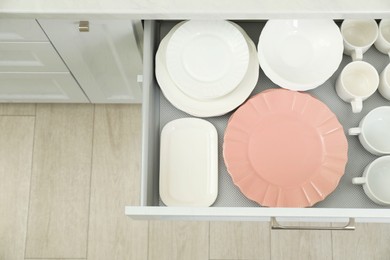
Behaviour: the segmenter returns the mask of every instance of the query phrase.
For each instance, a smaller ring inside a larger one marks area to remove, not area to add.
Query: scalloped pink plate
[[[324,199],[336,188],[344,172],[347,161],[348,143],[342,126],[335,115],[325,104],[308,94],[282,89],[271,89],[263,92],[251,98],[236,111],[230,118],[225,132],[223,148],[223,155],[227,169],[234,182],[245,196],[263,206],[276,207],[308,207]]]

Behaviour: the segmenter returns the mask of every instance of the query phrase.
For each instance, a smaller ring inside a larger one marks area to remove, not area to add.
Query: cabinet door
[[[142,70],[142,60],[140,48],[142,33],[139,32],[140,25],[140,21],[121,20],[115,21],[89,21],[89,32],[79,32],[79,21],[57,20],[38,20],[38,21],[80,85],[91,101],[93,103],[132,103],[141,102],[141,89],[137,81],[137,75],[141,74]]]
[[[87,103],[89,102],[75,80],[68,71],[63,73],[0,73],[0,102],[23,102],[36,103],[34,102],[43,103]]]
[[[10,42],[4,43],[0,42],[0,72],[69,72],[62,60],[49,42]]]
[[[50,42],[35,19],[18,19],[0,18],[0,42]]]

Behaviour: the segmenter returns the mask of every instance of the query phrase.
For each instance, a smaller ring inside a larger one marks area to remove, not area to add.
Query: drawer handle
[[[79,32],[89,32],[89,21],[80,21],[79,24]]]
[[[271,217],[271,229],[274,230],[333,230],[350,231],[354,231],[355,229],[355,219],[353,218],[349,218],[349,222],[346,225],[338,227],[334,227],[314,226],[289,226],[281,225],[276,219],[276,217]]]

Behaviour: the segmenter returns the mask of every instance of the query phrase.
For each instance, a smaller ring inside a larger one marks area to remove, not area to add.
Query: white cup
[[[378,73],[374,67],[370,64],[366,62],[362,61],[355,61],[346,65],[340,74],[336,82],[336,91],[339,97],[346,102],[351,103],[353,113],[357,113],[361,112],[363,105],[363,101],[369,97],[375,92],[378,87],[379,83],[379,77]]]
[[[390,106],[383,106],[374,109],[369,112],[360,122],[358,127],[352,128],[349,129],[349,135],[358,135],[360,142],[365,149],[371,153],[375,155],[381,155],[390,154]]]
[[[353,60],[362,60],[364,54],[372,45],[376,40],[378,36],[378,26],[375,20],[357,20],[347,19],[343,21],[341,27],[341,31],[344,41],[344,54],[351,56]]]
[[[379,32],[378,37],[374,44],[377,49],[381,52],[390,56],[390,19],[382,19],[379,25]]]
[[[390,191],[389,187],[390,179],[390,156],[385,156],[378,158],[368,165],[365,169],[362,177],[357,177],[352,179],[352,184],[363,185],[364,191],[369,198],[376,203],[382,205],[390,205]]]
[[[380,76],[380,81],[378,89],[381,95],[385,98],[389,100],[390,100],[390,65],[389,63],[381,73]]]

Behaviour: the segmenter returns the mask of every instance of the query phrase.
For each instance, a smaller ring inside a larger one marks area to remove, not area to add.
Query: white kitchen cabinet
[[[307,221],[347,222],[353,226],[354,221],[363,222],[390,222],[390,207],[376,205],[365,195],[361,186],[352,185],[352,178],[361,175],[365,166],[376,157],[366,152],[356,137],[347,137],[349,146],[349,159],[345,173],[336,190],[323,201],[309,208],[274,208],[262,207],[247,199],[232,182],[223,163],[222,148],[224,128],[230,115],[206,119],[217,127],[219,138],[219,193],[216,202],[210,207],[166,207],[162,202],[159,196],[159,170],[160,128],[172,119],[189,116],[175,108],[165,99],[156,81],[154,74],[154,57],[160,41],[173,26],[177,22],[171,21],[145,21],[143,86],[144,90],[143,107],[141,198],[140,206],[129,206],[125,208],[126,215],[138,219],[169,219],[192,220],[236,220],[269,221],[276,228],[280,228],[274,220]],[[334,82],[343,67],[350,61],[350,57],[345,56],[337,72],[322,86],[308,92],[323,99],[327,104],[340,118],[345,130],[358,124],[360,117],[355,115],[351,116],[349,104],[340,100],[335,93]],[[240,24],[256,44],[260,33],[265,21],[250,22],[241,20]],[[388,64],[388,56],[380,54],[374,47],[364,55],[380,70]],[[377,92],[371,99],[366,101],[365,105],[367,110],[363,111],[361,117],[370,109],[387,103]],[[260,70],[259,81],[254,92],[256,93],[270,87],[275,87]],[[340,229],[351,230],[350,226]]]
[[[0,72],[69,72],[67,68],[53,47],[49,42],[0,42]]]
[[[16,102],[21,103],[25,102],[32,103],[88,103],[88,100],[82,92],[79,86],[72,76],[69,72],[43,73],[8,73],[0,72],[0,102]]]
[[[0,18],[0,42],[49,42],[49,41],[45,34],[42,30],[38,23],[32,19],[10,19]]]
[[[32,19],[0,19],[0,102],[18,102],[39,103],[50,102],[73,103],[88,103],[89,101],[68,69],[36,21]]]
[[[142,59],[141,54],[142,44],[142,29],[140,21],[121,20],[109,21],[89,21],[89,32],[80,32],[79,27],[79,21],[63,20],[38,20],[38,21],[78,82],[92,103],[137,103],[141,102],[141,88],[137,80],[137,75],[141,74],[142,70]]]

